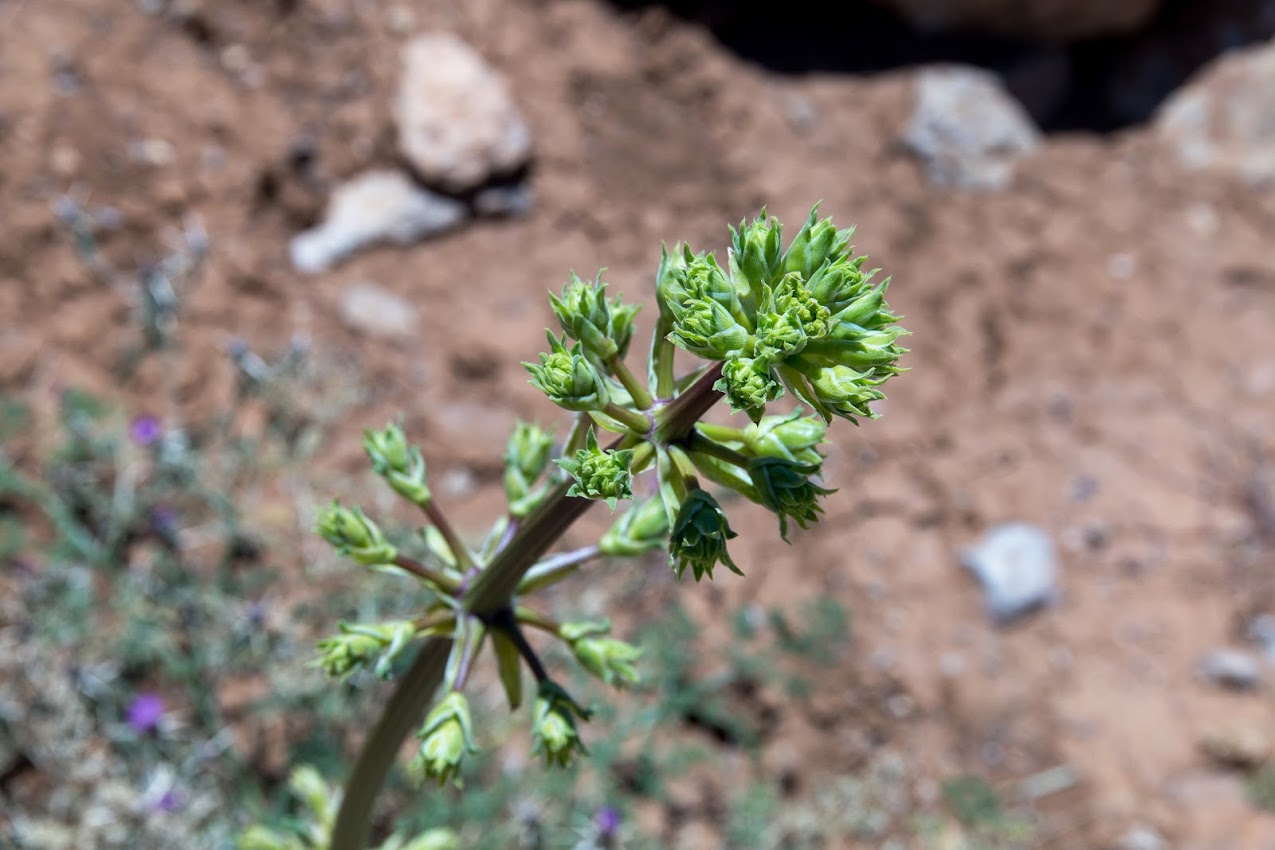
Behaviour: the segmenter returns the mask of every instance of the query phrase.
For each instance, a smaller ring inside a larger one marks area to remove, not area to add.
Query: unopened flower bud
[[[681,506],[672,529],[669,546],[670,564],[680,579],[686,569],[690,568],[696,581],[707,575],[711,581],[713,568],[719,563],[725,564],[733,573],[743,575],[727,552],[727,541],[738,535],[731,529],[724,513],[714,498],[701,488],[691,491]]]
[[[396,492],[419,506],[428,502],[431,496],[426,480],[426,467],[419,448],[408,443],[400,427],[390,422],[383,431],[365,429],[363,446],[371,461],[374,471],[385,479]]]
[[[339,624],[339,634],[320,640],[316,645],[321,654],[318,663],[329,676],[347,678],[356,671],[374,662],[374,673],[381,678],[390,679],[393,664],[415,635],[415,625],[410,621],[392,621],[383,623]]]
[[[779,457],[817,467],[823,460],[817,449],[826,436],[827,426],[819,417],[803,416],[800,408],[785,416],[765,416],[758,423],[744,428],[743,441],[749,452],[756,456]]]
[[[629,468],[634,449],[601,450],[594,431],[591,427],[586,438],[586,447],[578,451],[573,459],[564,458],[556,459],[555,463],[570,474],[575,481],[568,491],[568,495],[585,498],[605,500],[610,508],[614,510],[618,499],[631,498],[631,474]]]
[[[606,408],[609,401],[609,394],[604,380],[585,356],[579,342],[570,351],[551,332],[548,336],[551,348],[549,353],[540,355],[541,364],[523,363],[532,376],[531,383],[543,392],[554,402],[565,409],[580,412],[598,411]]]
[[[763,505],[773,511],[779,518],[781,537],[787,542],[787,519],[791,517],[804,529],[817,522],[822,509],[818,503],[818,498],[834,491],[813,484],[809,479],[816,469],[783,458],[764,457],[752,459],[748,467],[750,477]]]
[[[467,700],[460,691],[451,691],[431,710],[417,736],[421,741],[418,752],[411,765],[413,771],[425,778],[436,780],[440,786],[452,780],[459,785],[459,772],[464,756],[478,751],[472,740],[472,721]]]
[[[610,301],[606,298],[606,284],[602,282],[600,272],[593,282],[585,282],[574,274],[563,290],[561,297],[550,294],[551,306],[565,333],[582,344],[585,349],[604,361],[621,353],[627,348],[632,336],[632,321],[638,307],[621,304],[618,300]]]
[[[784,273],[798,272],[807,281],[825,261],[834,260],[846,251],[853,229],[837,231],[830,218],[818,219],[818,205],[812,208],[808,219],[785,252],[783,269]]]
[[[599,550],[606,555],[616,557],[633,557],[660,547],[667,537],[669,527],[666,510],[660,498],[650,498],[622,514],[603,536],[599,542]]]
[[[378,526],[365,516],[359,508],[345,508],[335,501],[320,511],[317,521],[317,532],[343,555],[367,566],[376,566],[394,563],[398,550],[387,541]]]
[[[750,335],[748,329],[738,323],[729,310],[717,301],[707,298],[691,300],[680,305],[676,313],[672,331],[667,338],[691,354],[710,360],[723,360],[746,347]]]
[[[759,418],[764,411],[766,404],[779,398],[783,393],[783,387],[775,377],[766,360],[739,356],[726,361],[722,369],[722,376],[714,385],[714,389],[723,393],[733,411],[745,411],[754,419]]]
[[[567,767],[576,753],[587,754],[576,727],[576,719],[587,720],[590,714],[578,705],[562,688],[546,679],[540,685],[534,711],[532,732],[533,738],[533,754],[543,754],[547,766]]]
[[[885,398],[884,393],[876,387],[885,379],[874,377],[872,370],[861,372],[842,365],[819,368],[811,377],[811,385],[819,403],[831,413],[852,420],[856,417],[877,418],[878,414],[869,409],[870,402]]]
[[[607,684],[619,688],[637,684],[641,679],[635,663],[641,654],[641,650],[625,642],[609,637],[609,623],[576,622],[563,624],[560,634],[569,643],[575,656],[584,668]]]
[[[782,225],[776,218],[768,216],[764,207],[758,218],[751,223],[741,222],[738,230],[732,227],[732,249],[730,255],[730,271],[737,290],[741,295],[748,294],[756,304],[764,287],[773,285],[780,275],[783,263],[781,240]]]

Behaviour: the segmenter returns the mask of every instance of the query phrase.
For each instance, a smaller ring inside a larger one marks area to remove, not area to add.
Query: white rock
[[[331,195],[322,225],[295,236],[290,247],[293,264],[299,270],[312,273],[326,269],[360,248],[377,243],[405,244],[456,227],[467,215],[465,205],[454,199],[433,193],[418,186],[402,173],[388,170],[378,170],[364,173],[339,186]]]
[[[1116,842],[1113,846],[1113,850],[1165,850],[1168,846],[1166,841],[1153,829],[1144,825],[1134,825],[1127,830]]]
[[[961,561],[983,584],[988,613],[997,623],[1005,623],[1053,600],[1055,596],[1056,567],[1054,545],[1049,535],[1036,527],[1025,523],[1009,523],[992,528],[976,545],[965,550],[961,555]]]
[[[880,4],[892,8],[921,30],[930,31],[945,29],[976,29],[1014,36],[1060,42],[1102,35],[1129,32],[1148,22],[1160,4],[1159,0],[1005,0],[876,0]]]
[[[983,189],[1001,189],[1012,181],[1013,162],[1039,145],[1040,134],[1024,108],[1007,93],[997,76],[981,69],[962,66],[937,66],[919,71],[915,78],[915,101],[912,115],[903,135],[903,143],[919,157],[930,181],[938,185]]]
[[[400,150],[425,181],[451,191],[463,191],[479,185],[494,175],[511,172],[526,163],[531,155],[531,134],[502,77],[474,50],[453,35],[443,33],[420,35],[404,46],[403,71],[396,103]]]
[[[418,314],[414,305],[376,283],[365,282],[352,285],[343,292],[340,307],[341,318],[349,327],[375,336],[394,337],[410,337],[417,329]]]
[[[1240,650],[1228,648],[1212,650],[1201,662],[1198,669],[1201,676],[1217,685],[1235,690],[1250,690],[1257,687],[1261,680],[1261,669],[1258,659],[1250,653]]]
[[[1155,118],[1156,131],[1162,140],[1176,150],[1180,162],[1187,168],[1231,175],[1255,185],[1267,184],[1275,180],[1275,40],[1264,45],[1226,54],[1167,100]]]

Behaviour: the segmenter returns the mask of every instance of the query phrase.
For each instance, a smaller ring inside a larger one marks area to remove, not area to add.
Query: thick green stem
[[[451,639],[436,637],[425,642],[410,669],[390,699],[363,746],[345,787],[340,808],[332,831],[331,850],[364,850],[368,846],[374,802],[403,742],[421,719],[442,680],[452,644]]]
[[[644,414],[633,411],[611,402],[600,413],[618,421],[635,434],[644,436],[650,432],[652,425],[652,421],[650,417]]]
[[[583,564],[599,555],[600,551],[598,545],[591,545],[571,551],[557,554],[537,563],[527,572],[520,582],[516,591],[518,595],[525,595],[552,585],[574,573]]]

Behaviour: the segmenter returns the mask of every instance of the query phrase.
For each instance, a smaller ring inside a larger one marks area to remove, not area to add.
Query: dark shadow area
[[[996,71],[1045,131],[1083,130],[1109,132],[1147,121],[1162,101],[1207,62],[1222,53],[1275,35],[1275,0],[1165,0],[1158,14],[1137,32],[1060,44],[973,32],[920,32],[900,17],[865,0],[836,3],[813,0],[791,0],[778,4],[761,0],[609,0],[627,11],[662,5],[681,18],[702,23],[728,50],[782,74],[817,72],[866,74],[922,64],[963,63]]]

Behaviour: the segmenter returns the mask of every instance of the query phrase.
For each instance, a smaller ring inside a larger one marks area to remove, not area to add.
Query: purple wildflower
[[[159,695],[147,692],[138,694],[129,705],[126,714],[126,722],[136,733],[143,734],[156,728],[165,710],[164,701]]]
[[[160,811],[172,813],[178,810],[181,806],[182,802],[178,793],[174,788],[169,788],[154,802],[154,808]]]
[[[605,840],[614,838],[618,832],[622,820],[620,812],[611,806],[602,806],[595,815],[595,823],[600,838]]]
[[[132,441],[136,444],[142,446],[150,446],[157,442],[162,436],[162,426],[157,418],[149,415],[143,415],[135,419],[130,425],[129,434]]]

